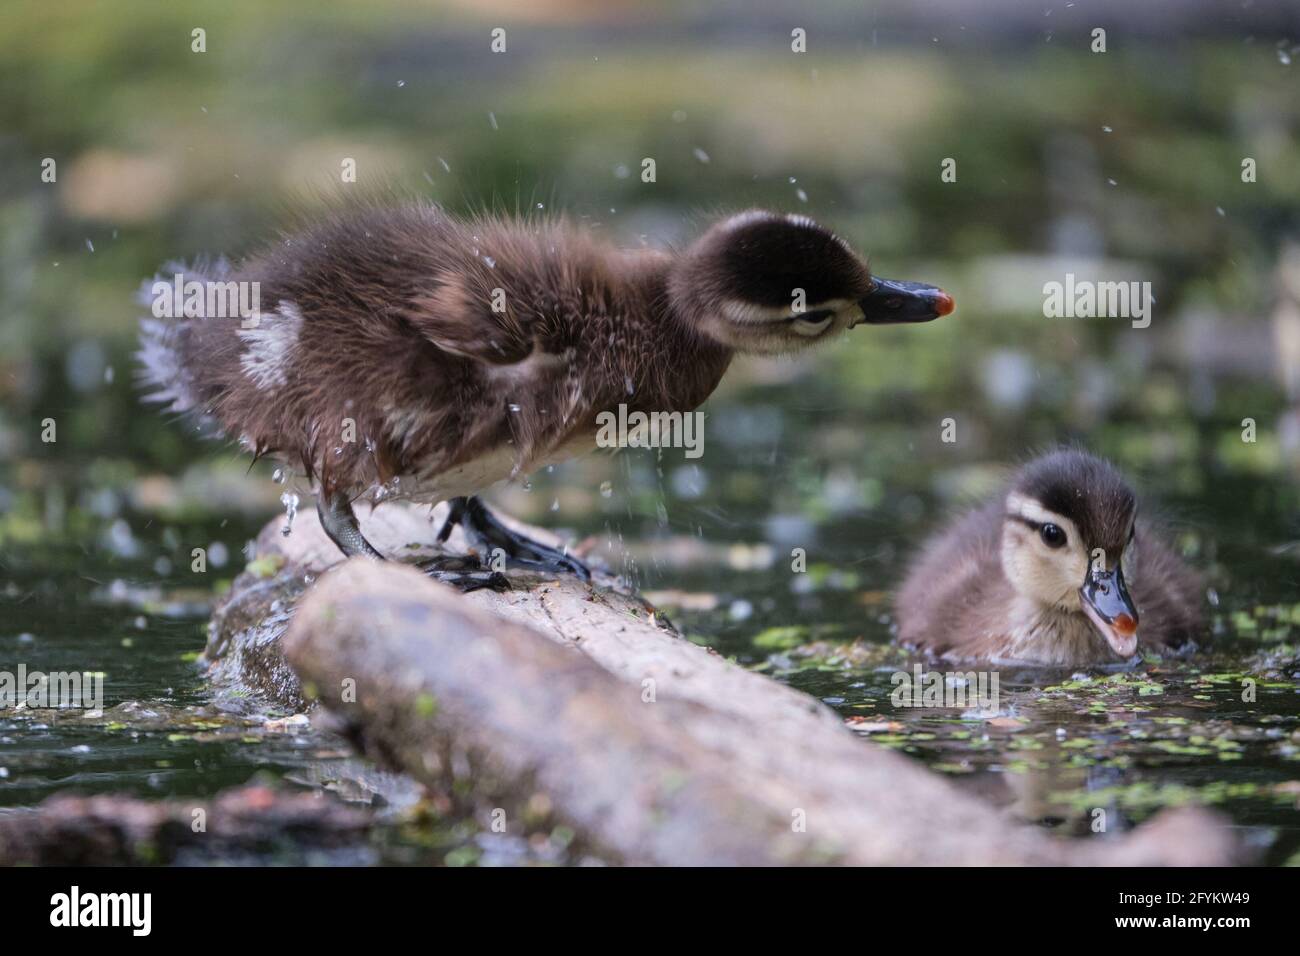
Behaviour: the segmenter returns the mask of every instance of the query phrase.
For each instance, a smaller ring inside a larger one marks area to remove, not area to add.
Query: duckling
[[[895,601],[900,640],[902,644],[946,658],[1073,667],[1129,660],[1139,647],[1158,652],[1189,646],[1201,627],[1201,581],[1148,522],[1137,517],[1137,497],[1120,473],[1110,464],[1081,450],[1058,450],[1021,467],[1003,491],[930,540],[912,564]]]
[[[142,320],[140,374],[152,400],[198,421],[199,427],[238,438],[247,450],[300,468],[316,498],[322,526],[345,556],[382,557],[361,534],[353,508],[355,500],[452,502],[440,541],[459,523],[482,555],[500,547],[508,565],[589,576],[586,566],[563,551],[525,537],[505,525],[477,497],[485,488],[594,448],[601,411],[689,412],[708,398],[736,353],[775,354],[800,351],[859,324],[926,322],[953,311],[952,298],[934,286],[878,278],[844,240],[806,217],[751,210],[719,221],[684,251],[619,250],[562,220],[456,219],[432,204],[354,206],[308,225],[238,266],[168,267],[207,288],[254,282],[262,307],[255,316],[158,318],[158,277],[142,289],[141,302],[155,301],[154,316]],[[506,586],[502,576],[445,564],[426,568],[431,575],[463,588]]]

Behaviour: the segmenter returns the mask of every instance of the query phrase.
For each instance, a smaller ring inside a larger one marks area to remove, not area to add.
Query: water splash
[[[290,535],[292,531],[292,526],[297,513],[300,497],[295,493],[286,490],[280,497],[281,503],[285,506],[286,519],[285,523],[281,530],[281,534],[286,537]]]

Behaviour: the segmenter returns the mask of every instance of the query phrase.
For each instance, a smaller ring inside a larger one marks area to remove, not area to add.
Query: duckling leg
[[[451,498],[449,514],[438,536],[440,542],[446,540],[455,524],[459,524],[474,547],[487,554],[498,548],[503,551],[509,563],[519,568],[571,573],[586,581],[591,579],[591,572],[584,563],[560,550],[533,540],[507,527],[475,496]]]
[[[363,536],[349,498],[343,492],[322,490],[317,496],[317,511],[322,526],[326,533],[347,558],[361,555],[379,560],[384,558]]]
[[[317,499],[317,508],[323,529],[346,557],[361,555],[377,560],[385,559],[363,536],[349,499],[344,493],[336,492],[321,492]],[[422,571],[434,579],[465,592],[486,588],[501,591],[509,588],[508,580],[501,573],[485,568],[475,559],[455,556],[437,556],[417,564]]]

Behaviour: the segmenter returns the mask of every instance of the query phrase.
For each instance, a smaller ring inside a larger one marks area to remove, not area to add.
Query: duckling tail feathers
[[[223,281],[231,270],[223,259],[213,263],[197,263],[191,267],[179,262],[167,262],[160,274],[142,283],[136,297],[137,303],[149,310],[140,321],[137,380],[145,392],[143,400],[164,405],[166,411],[187,415],[205,432],[214,430],[211,418],[201,410],[203,390],[197,376],[197,364],[193,359],[192,340],[201,319],[186,315],[182,291],[187,280],[205,283]]]

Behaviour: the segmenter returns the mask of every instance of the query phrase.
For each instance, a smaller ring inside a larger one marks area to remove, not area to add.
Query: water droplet
[[[599,489],[601,496],[608,499],[612,497],[613,491],[612,481],[607,480],[600,483]]]
[[[702,148],[696,147],[693,151],[695,158],[702,163],[707,164],[710,162],[710,158],[707,152],[705,152]]]
[[[806,192],[802,188],[796,189],[796,195],[799,200],[804,203],[808,202],[808,196]]]
[[[278,467],[273,471],[272,478],[275,483],[284,484],[287,478],[286,474],[284,469]]]
[[[299,500],[299,496],[295,493],[287,491],[280,496],[281,503],[284,505],[286,513],[286,520],[281,532],[282,535],[287,537],[291,534],[293,522],[296,516]]]
[[[1107,125],[1102,126],[1102,132],[1109,133],[1113,132],[1113,128]]]
[[[494,268],[496,264],[495,258],[488,256],[484,256],[483,260],[489,268]]]
[[[488,117],[491,127],[494,131],[499,129],[498,123],[496,118],[494,112],[489,112]]]
[[[396,84],[398,88],[403,88],[406,84],[404,80],[399,80]]]
[[[728,614],[729,618],[735,621],[743,621],[752,616],[754,609],[752,603],[747,600],[741,599],[737,599],[731,603],[728,609]]]
[[[549,509],[553,512],[558,512],[560,508],[560,503],[557,497],[553,501]]]
[[[85,241],[86,246],[91,253],[95,251],[93,243],[91,239],[87,238]]]
[[[446,172],[451,172],[450,167],[446,161],[446,160],[439,156],[438,160]]]

